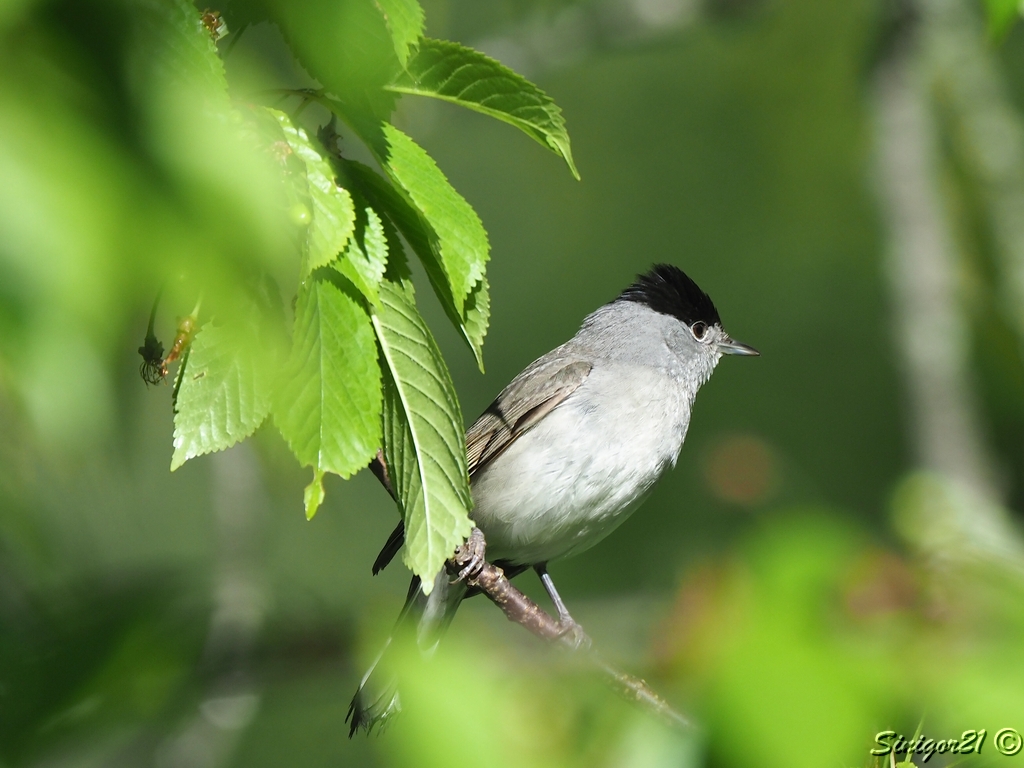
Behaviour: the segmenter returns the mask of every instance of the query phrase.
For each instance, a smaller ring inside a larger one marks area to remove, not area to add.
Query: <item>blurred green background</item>
[[[403,716],[379,737],[346,739],[348,699],[402,604],[409,575],[397,563],[375,578],[369,567],[396,520],[394,506],[369,474],[327,482],[327,502],[311,523],[302,518],[301,491],[308,479],[270,428],[243,445],[169,472],[172,426],[170,388],[144,386],[136,353],[161,276],[178,268],[256,258],[273,270],[282,239],[256,169],[239,161],[221,128],[188,122],[190,94],[162,91],[141,99],[149,32],[132,21],[131,4],[4,1],[0,13],[0,766],[423,766],[469,764],[532,766],[889,766],[868,756],[879,730],[949,739],[970,728],[989,731],[981,757],[934,755],[929,764],[1024,765],[995,751],[995,731],[1008,726],[1024,733],[1024,550],[1018,529],[1024,504],[1024,291],[1018,284],[1024,259],[1012,232],[1023,169],[1024,29],[1016,28],[998,46],[986,33],[981,3],[782,0],[588,0],[579,2],[440,0],[425,2],[428,35],[479,47],[540,84],[565,111],[582,182],[575,182],[558,160],[509,127],[446,104],[403,98],[395,122],[424,146],[480,215],[491,238],[492,319],[483,377],[421,282],[418,296],[450,366],[469,420],[527,363],[573,334],[582,319],[656,261],[679,264],[714,298],[728,332],[762,351],[759,360],[726,359],[701,394],[679,463],[635,516],[593,550],[551,568],[562,595],[608,659],[646,679],[698,725],[681,733],[617,698],[591,673],[509,623],[484,599],[467,602],[434,660],[408,659]],[[275,28],[262,24],[219,43],[235,99],[260,102],[267,88],[308,84]],[[884,153],[902,140],[931,159],[929,185],[948,256],[901,271],[900,250],[927,215],[900,218],[897,187],[914,176]],[[906,330],[931,310],[951,318],[915,359]],[[165,339],[192,305],[172,288],[157,319]],[[962,477],[941,460],[945,440],[982,469]],[[972,125],[1011,126],[994,160]],[[915,97],[928,107],[924,122],[886,122]],[[929,406],[925,385],[950,379],[958,399]],[[930,419],[961,412],[968,425],[929,432]],[[988,79],[974,92],[956,78],[976,70]],[[533,575],[516,582],[540,600]],[[929,269],[947,270],[945,294]],[[886,92],[903,72],[914,82]]]

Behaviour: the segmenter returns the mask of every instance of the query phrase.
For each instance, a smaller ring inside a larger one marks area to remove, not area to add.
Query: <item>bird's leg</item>
[[[455,552],[451,559],[460,569],[458,575],[452,582],[454,584],[462,581],[469,577],[477,576],[485,563],[486,545],[483,534],[478,528],[474,527],[469,537]]]
[[[582,626],[575,621],[564,604],[547,570],[546,563],[534,564],[534,569],[540,578],[550,599],[558,612],[559,624],[562,629],[562,635],[570,639],[574,649],[589,647],[592,642],[583,630]]]
[[[560,624],[576,624],[559,595],[547,570],[546,563],[534,565],[534,569],[540,578],[550,599],[558,612],[559,620]]]

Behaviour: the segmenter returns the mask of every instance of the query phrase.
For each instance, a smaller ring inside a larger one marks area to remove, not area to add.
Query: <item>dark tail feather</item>
[[[371,699],[368,686],[369,681],[390,646],[391,638],[389,638],[377,659],[363,677],[351,702],[345,719],[349,726],[349,739],[359,730],[364,729],[368,735],[376,725],[383,729],[391,718],[402,709],[394,676],[383,686],[379,695]]]
[[[350,726],[349,735],[350,739],[360,728],[370,733],[374,727],[384,727],[391,718],[401,710],[396,674],[389,663],[389,654],[393,649],[397,638],[399,642],[412,637],[423,654],[428,655],[434,650],[451,621],[467,589],[461,584],[450,584],[447,572],[443,568],[435,579],[434,587],[429,597],[423,594],[419,577],[413,577],[405,603],[394,630],[374,662],[364,675],[351,702],[346,719]]]
[[[376,575],[388,565],[399,551],[404,544],[404,522],[400,521],[389,537],[381,551],[378,555],[372,567],[372,574]]]

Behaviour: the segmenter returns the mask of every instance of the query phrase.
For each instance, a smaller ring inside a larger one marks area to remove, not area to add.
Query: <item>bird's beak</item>
[[[760,356],[759,351],[748,345],[736,341],[728,336],[724,336],[717,344],[720,351],[724,354],[746,356]]]

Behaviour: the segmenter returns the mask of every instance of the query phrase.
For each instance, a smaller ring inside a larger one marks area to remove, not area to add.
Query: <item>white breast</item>
[[[682,387],[666,373],[633,367],[608,365],[594,369],[581,387],[473,478],[474,519],[486,536],[489,560],[505,559],[517,563],[541,563],[578,552],[594,545],[628,517],[644,498],[663,471],[675,463],[689,422],[690,402]]]

